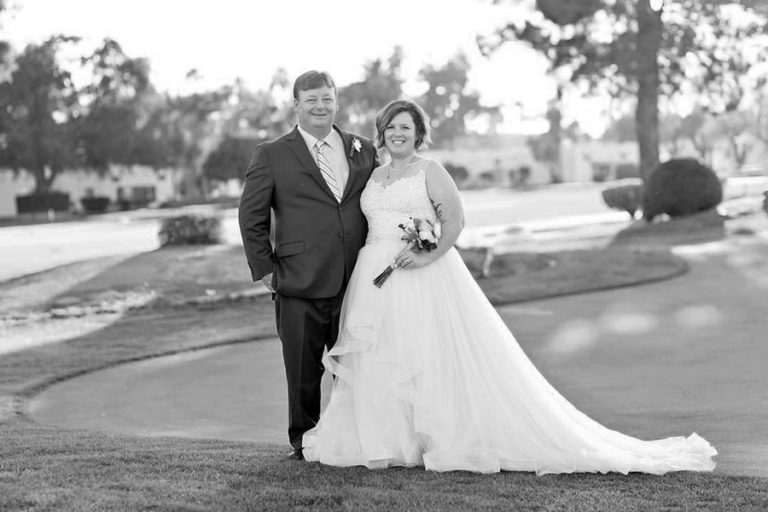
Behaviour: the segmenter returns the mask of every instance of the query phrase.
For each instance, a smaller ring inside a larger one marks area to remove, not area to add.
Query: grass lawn
[[[284,447],[212,441],[128,438],[81,432],[65,432],[33,425],[15,425],[2,428],[4,442],[0,472],[0,507],[4,510],[228,510],[389,510],[508,510],[531,511],[558,510],[636,511],[717,510],[763,511],[768,503],[765,480],[686,473],[661,476],[639,475],[551,475],[539,477],[528,473],[477,475],[465,472],[437,473],[414,469],[394,469],[375,471],[359,468],[335,468],[286,460]]]
[[[24,401],[55,381],[123,362],[209,346],[275,335],[272,301],[267,296],[251,296],[240,248],[218,247],[159,251],[89,269],[64,287],[43,277],[8,283],[0,290],[24,298],[33,285],[40,300],[26,302],[23,311],[50,312],[51,308],[87,308],[111,293],[112,298],[138,290],[154,290],[152,302],[125,311],[113,322],[96,331],[0,356],[0,510],[523,510],[768,510],[768,486],[765,479],[689,473],[664,475],[552,475],[540,477],[522,472],[483,476],[460,472],[439,474],[416,469],[369,470],[360,468],[341,469],[285,460],[286,446],[165,438],[139,438],[37,425],[23,414]],[[552,252],[542,259],[523,254],[500,258],[492,269],[493,278],[479,281],[496,302],[518,301],[593,288],[596,278],[602,288],[673,276],[685,269],[683,262],[665,251],[647,252],[618,247],[607,250]],[[471,269],[476,262],[468,252],[465,257]],[[68,272],[77,274],[79,266],[70,267]]]

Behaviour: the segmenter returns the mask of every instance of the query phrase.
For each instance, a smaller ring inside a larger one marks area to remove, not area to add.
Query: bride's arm
[[[407,249],[398,254],[395,261],[398,266],[406,268],[413,268],[423,266],[437,260],[453,247],[464,226],[464,213],[458,190],[452,178],[442,165],[431,160],[426,167],[426,181],[429,198],[434,206],[441,225],[441,235],[436,248],[429,252],[415,253]]]

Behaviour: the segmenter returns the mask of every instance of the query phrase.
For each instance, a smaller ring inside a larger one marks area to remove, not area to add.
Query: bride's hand
[[[427,253],[415,253],[409,249],[404,249],[395,257],[395,267],[398,268],[410,269],[422,267],[432,262],[432,260]]]

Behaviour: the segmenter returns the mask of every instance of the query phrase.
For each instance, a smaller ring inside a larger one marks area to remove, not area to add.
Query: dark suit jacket
[[[373,170],[379,163],[372,141],[346,133],[334,126],[341,136],[349,166],[349,177],[341,202],[336,202],[297,127],[277,140],[257,145],[246,174],[246,181],[239,208],[239,220],[246,256],[254,282],[273,272],[273,286],[282,295],[312,299],[333,297],[341,290],[342,284],[348,280],[354,266],[359,249],[364,245],[367,234],[367,224],[360,207],[360,195]],[[274,248],[270,242],[270,208],[274,213]],[[355,139],[360,140],[360,152],[352,146]]]

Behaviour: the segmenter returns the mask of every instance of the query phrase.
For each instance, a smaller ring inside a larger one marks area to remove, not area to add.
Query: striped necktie
[[[327,184],[331,190],[338,203],[341,201],[342,195],[335,173],[331,165],[328,157],[323,150],[328,144],[326,141],[321,139],[316,144],[317,164]]]

